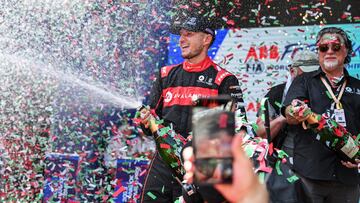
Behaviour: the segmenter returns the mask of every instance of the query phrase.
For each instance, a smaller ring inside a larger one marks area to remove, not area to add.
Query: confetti
[[[153,193],[149,192],[147,192],[146,195],[147,195],[153,199],[154,200],[157,198]]]
[[[291,184],[292,183],[298,180],[300,178],[295,175],[294,175],[292,176],[288,178],[287,177],[287,182],[288,180]]]
[[[241,41],[248,27],[262,27],[282,25],[301,25],[325,24],[330,22],[343,23],[360,22],[360,17],[353,14],[355,6],[339,1],[330,2],[326,1],[313,5],[290,1],[286,10],[278,1],[249,2],[247,5],[234,1],[193,2],[188,5],[183,1],[173,2],[166,0],[160,4],[155,1],[80,1],[28,1],[22,0],[15,4],[8,2],[2,3],[0,16],[2,39],[0,43],[1,48],[0,89],[0,163],[4,165],[0,170],[1,176],[8,177],[0,179],[0,202],[40,202],[43,198],[48,201],[57,201],[60,194],[54,193],[50,196],[42,190],[46,184],[58,178],[68,177],[61,187],[75,194],[69,194],[68,202],[116,202],[113,198],[117,179],[114,175],[122,170],[116,168],[116,160],[126,158],[150,159],[154,152],[154,143],[148,138],[138,136],[144,132],[133,124],[139,120],[132,120],[133,114],[122,110],[127,105],[134,106],[149,95],[150,85],[157,75],[157,69],[167,58],[161,55],[167,51],[168,33],[171,18],[186,11],[202,12],[211,17],[219,18],[223,27],[231,29]],[[258,103],[251,96],[254,92],[249,86],[258,85],[263,91],[281,81],[279,72],[273,71],[265,72],[272,81],[252,80],[253,75],[243,74],[247,67],[238,67],[241,71],[235,73],[243,84],[244,98],[253,99],[246,108],[251,112],[257,112]],[[235,62],[242,62],[235,53],[223,60],[230,67]],[[53,153],[69,156],[60,160],[44,158]],[[281,56],[273,46],[268,56],[278,60]],[[233,45],[240,51],[246,47],[244,42]],[[79,159],[76,163],[70,159],[72,154],[77,154]],[[124,173],[137,173],[135,169],[124,169]],[[138,172],[142,178],[146,173],[146,168]],[[51,186],[49,190],[58,191],[60,184],[58,188]],[[321,122],[319,129],[328,123]],[[78,177],[74,183],[72,175]],[[299,33],[308,32],[300,29]]]
[[[133,125],[132,115],[124,110],[126,99],[135,105],[149,89],[150,83],[147,77],[157,71],[145,69],[159,62],[156,56],[162,40],[159,35],[168,25],[166,20],[171,13],[161,5],[153,4],[131,3],[124,5],[114,1],[99,3],[92,1],[50,2],[36,1],[32,4],[24,0],[15,5],[1,4],[2,12],[7,18],[1,18],[3,36],[7,41],[0,42],[2,48],[0,69],[2,86],[0,96],[0,133],[0,161],[5,166],[0,173],[8,178],[0,180],[0,202],[35,202],[60,201],[61,190],[69,190],[67,202],[91,202],[112,201],[111,196],[116,188],[110,183],[116,179],[116,160],[126,158],[151,158],[154,151],[154,145],[151,140],[139,137],[140,129]],[[75,166],[68,158],[49,159],[46,155],[54,153],[61,155],[77,154],[80,158]],[[55,187],[56,180],[67,180]],[[152,13],[143,12],[151,7]]]
[[[126,190],[122,185],[119,189],[114,192],[113,197],[116,197],[121,193]]]

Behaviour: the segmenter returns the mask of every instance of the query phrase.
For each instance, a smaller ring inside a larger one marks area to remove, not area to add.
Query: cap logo
[[[195,17],[191,17],[189,20],[189,22],[188,20],[186,24],[188,24],[194,26],[196,25],[196,21],[197,19]]]

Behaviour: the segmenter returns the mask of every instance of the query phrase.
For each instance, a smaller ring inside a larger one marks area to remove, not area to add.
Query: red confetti
[[[338,128],[335,128],[334,131],[335,135],[339,137],[342,137],[343,135],[342,131]]]
[[[111,196],[116,197],[124,191],[126,190],[122,185],[119,189],[118,187],[118,190],[114,192],[115,193]]]
[[[236,23],[232,20],[227,20],[226,24],[234,26],[235,24]]]
[[[170,149],[170,145],[163,143],[161,145],[160,143],[160,148],[166,149]]]
[[[271,154],[272,156],[274,149],[273,150],[273,145],[272,141],[269,145],[269,152],[268,150],[270,156]]]

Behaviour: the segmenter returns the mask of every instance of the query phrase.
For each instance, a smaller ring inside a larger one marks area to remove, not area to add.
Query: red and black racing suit
[[[159,76],[154,83],[151,94],[150,103],[150,107],[155,110],[158,116],[166,121],[174,124],[174,128],[176,132],[181,134],[186,138],[191,130],[191,118],[190,114],[192,103],[192,98],[195,96],[203,97],[216,96],[222,94],[227,94],[237,98],[242,103],[242,91],[238,88],[229,90],[231,86],[238,87],[239,84],[237,79],[234,75],[217,65],[207,56],[203,61],[198,64],[191,64],[187,62],[176,65],[162,67]],[[168,203],[173,202],[177,197],[181,196],[181,187],[172,176],[171,170],[165,164],[157,152],[149,165],[149,171],[144,184],[144,192],[142,193],[141,202],[155,202],[159,203],[164,202]]]

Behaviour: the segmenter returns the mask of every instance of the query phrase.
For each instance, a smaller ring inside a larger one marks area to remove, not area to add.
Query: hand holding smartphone
[[[206,184],[231,183],[233,172],[232,166],[233,156],[231,150],[231,146],[235,131],[235,117],[234,112],[231,111],[234,102],[228,97],[218,97],[214,98],[201,98],[197,100],[197,105],[193,107],[192,116],[193,144],[195,159],[195,167],[194,180],[196,184]]]

